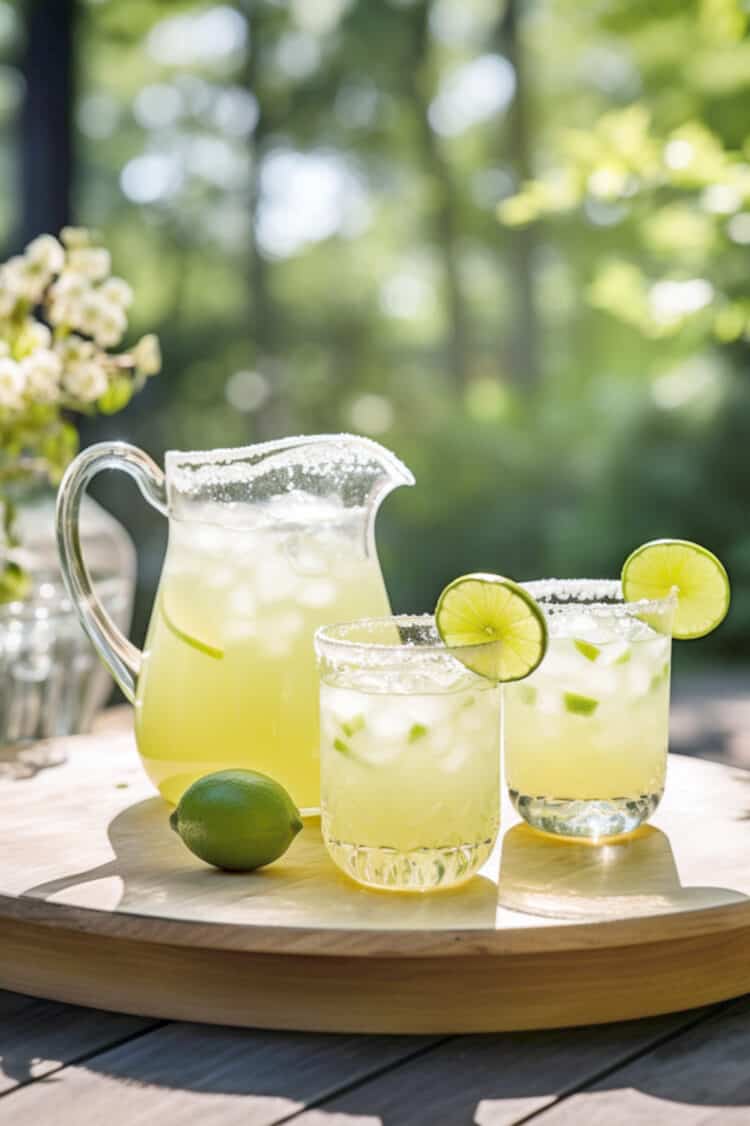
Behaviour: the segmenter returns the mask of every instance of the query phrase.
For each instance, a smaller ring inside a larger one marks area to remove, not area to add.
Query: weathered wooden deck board
[[[531,1117],[547,1126],[663,1126],[729,1126],[750,1121],[750,997],[722,1008],[598,1028],[434,1039],[257,1032],[181,1024],[148,1028],[148,1022],[0,993],[0,1049],[4,1078],[0,1092],[0,1122],[21,1126],[53,1121],[64,1126],[142,1126],[161,1119],[212,1126],[265,1126],[288,1121],[304,1126],[510,1126]]]
[[[54,1084],[35,1083],[0,1101],[0,1121],[15,1126],[36,1126],[53,1121],[63,1126],[151,1126],[155,1122],[225,1126],[270,1126],[347,1086],[421,1053],[438,1041],[417,1037],[384,1037],[252,1031],[173,1023],[57,1072]]]
[[[105,1049],[140,1032],[155,1027],[154,1021],[40,1000],[13,993],[0,992],[0,1094],[4,1094],[18,1087],[57,1071],[67,1063],[99,1050]]]
[[[608,1126],[738,1126],[750,1122],[750,1000],[744,997],[695,1027],[655,1048],[633,1062],[539,1117],[539,1126],[598,1126],[605,1121]]]
[[[22,1126],[49,1121],[136,1126],[160,1120],[215,1126],[267,1126],[291,1119],[300,1126],[348,1126],[353,1120],[371,1126],[450,1126],[477,1122],[484,1126],[510,1126],[612,1068],[617,1068],[709,1015],[705,1011],[613,1026],[604,1037],[599,1029],[463,1037],[440,1042],[422,1038],[391,1038],[252,1032],[173,1023],[57,1072],[54,1085],[35,1084],[0,1105],[0,1119]]]
[[[373,1126],[473,1126],[510,1126],[545,1108],[565,1093],[648,1050],[684,1027],[706,1017],[710,1011],[650,1019],[607,1027],[606,1032],[594,1027],[555,1031],[459,1037],[441,1045],[407,1065],[391,1071],[293,1119],[295,1126],[350,1126],[354,1121]]]

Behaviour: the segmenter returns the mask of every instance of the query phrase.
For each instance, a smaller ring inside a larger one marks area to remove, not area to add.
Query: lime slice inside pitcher
[[[713,631],[725,619],[730,603],[730,584],[726,570],[718,558],[706,548],[689,541],[664,539],[649,542],[635,550],[627,559],[622,569],[621,579],[624,597],[629,601],[664,598],[674,591],[677,603],[672,634],[675,639],[694,639],[702,637]]]
[[[216,659],[221,659],[224,655],[223,649],[206,639],[200,638],[178,625],[171,613],[167,609],[164,597],[159,599],[159,607],[162,619],[167,628],[181,641],[206,656]]]
[[[547,646],[547,627],[543,613],[531,595],[510,579],[492,574],[478,573],[457,578],[445,588],[439,598],[435,612],[436,625],[442,640],[459,660],[477,674],[501,682],[516,681],[527,677],[542,662]]]

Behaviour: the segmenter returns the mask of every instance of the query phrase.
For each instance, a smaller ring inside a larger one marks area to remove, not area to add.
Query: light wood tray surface
[[[375,1031],[460,1031],[557,1026],[619,1019],[683,1009],[750,990],[750,772],[672,755],[666,795],[654,824],[620,843],[597,847],[552,841],[529,830],[504,809],[503,839],[480,875],[462,889],[425,896],[382,894],[357,887],[328,861],[315,820],[308,823],[282,861],[253,875],[218,873],[192,857],[168,827],[168,808],[153,792],[140,766],[130,732],[116,731],[52,742],[0,758],[0,986],[67,1001],[159,1016],[273,1027]]]

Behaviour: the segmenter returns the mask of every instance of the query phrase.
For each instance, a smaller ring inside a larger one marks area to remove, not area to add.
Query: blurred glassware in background
[[[53,489],[33,491],[19,508],[18,525],[24,547],[11,552],[32,580],[31,592],[25,600],[0,604],[0,748],[21,747],[36,739],[88,731],[95,714],[105,703],[113,685],[108,672],[98,660],[65,591],[60,573],[55,537]],[[87,497],[82,507],[81,532],[88,563],[100,599],[121,630],[127,631],[131,621],[136,575],[135,549],[125,529],[95,501]]]

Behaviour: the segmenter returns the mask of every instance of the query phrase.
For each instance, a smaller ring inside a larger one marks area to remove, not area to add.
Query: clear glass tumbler
[[[523,584],[545,613],[549,631],[549,648],[539,668],[525,681],[504,686],[504,748],[506,781],[516,809],[530,825],[552,834],[596,840],[632,831],[654,813],[664,789],[667,762],[672,618],[677,604],[674,596],[654,601],[626,603],[618,580],[546,580]]]
[[[393,890],[422,891],[459,885],[476,873],[492,851],[499,827],[500,694],[499,687],[469,671],[441,642],[432,617],[399,616],[328,626],[317,631],[315,642],[320,675],[321,761],[321,808],[323,837],[333,861],[362,885]]]

